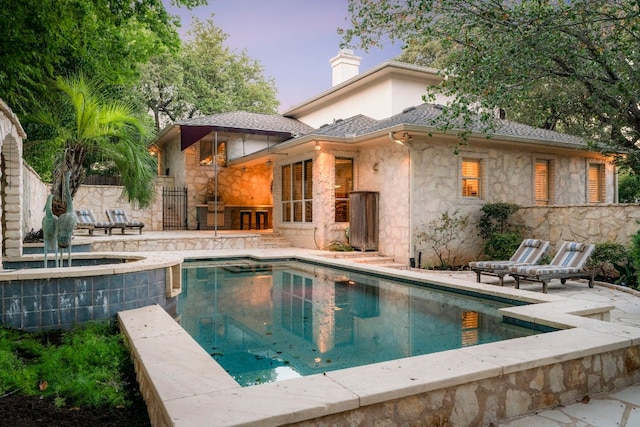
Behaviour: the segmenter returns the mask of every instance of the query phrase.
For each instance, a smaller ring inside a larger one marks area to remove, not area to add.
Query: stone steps
[[[395,262],[394,258],[380,254],[379,252],[368,252],[355,251],[351,252],[335,252],[325,255],[327,258],[343,259],[356,263],[379,266],[404,270],[404,269],[408,269],[408,266]]]
[[[257,246],[260,249],[265,249],[286,248],[292,246],[287,240],[278,233],[269,233],[267,234],[260,234]]]

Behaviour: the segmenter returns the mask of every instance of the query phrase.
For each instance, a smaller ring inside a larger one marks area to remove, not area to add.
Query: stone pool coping
[[[112,252],[81,252],[73,254],[71,267],[66,266],[55,268],[40,268],[8,269],[0,271],[0,281],[48,279],[53,278],[81,277],[86,275],[89,270],[95,276],[127,273],[131,272],[173,267],[177,265],[181,265],[184,260],[183,256],[167,252],[159,252],[151,254],[139,253],[124,253],[116,254]],[[73,266],[73,260],[90,259],[98,259],[108,259],[126,260],[126,262],[110,264],[77,266]],[[43,261],[44,257],[40,253],[18,257],[3,257],[4,261],[10,262],[29,261]]]
[[[524,300],[534,304],[503,309],[505,315],[562,329],[560,331],[346,369],[273,383],[241,388],[161,307],[152,306],[118,313],[119,323],[132,352],[141,390],[145,398],[153,425],[198,426],[212,425],[275,426],[306,421],[347,412],[431,392],[453,388],[462,388],[466,385],[574,360],[583,361],[592,356],[613,353],[640,346],[640,329],[607,322],[612,305],[565,298],[555,295],[523,291],[416,272],[364,265],[357,265],[359,271],[413,279],[506,298]],[[298,259],[354,269],[354,263],[301,254]],[[512,417],[532,410],[512,401],[511,408],[484,418],[495,423],[497,415]],[[618,387],[628,384],[629,378],[612,378]],[[247,252],[248,257],[260,258]],[[591,392],[606,391],[593,388]]]

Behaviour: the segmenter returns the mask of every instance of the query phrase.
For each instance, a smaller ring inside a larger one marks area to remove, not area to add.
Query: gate
[[[163,187],[162,193],[163,205],[163,230],[187,230],[187,188],[171,188]]]

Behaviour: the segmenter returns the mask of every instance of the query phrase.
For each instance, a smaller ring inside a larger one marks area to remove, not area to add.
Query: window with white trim
[[[482,194],[482,159],[463,158],[462,161],[461,171],[462,183],[462,196],[467,197],[480,198]]]
[[[282,171],[282,222],[312,222],[313,218],[312,213],[312,192],[313,188],[312,181],[312,159],[282,166],[281,173]]]

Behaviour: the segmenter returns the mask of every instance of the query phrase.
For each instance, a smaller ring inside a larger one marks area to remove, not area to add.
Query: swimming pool
[[[374,276],[297,261],[258,262],[247,259],[187,262],[183,265],[182,292],[178,300],[177,309],[183,327],[240,385],[247,386],[271,382],[346,368],[537,334],[539,331],[504,322],[497,309],[516,303],[490,300],[471,295],[462,295],[404,281],[395,281],[383,276]]]

